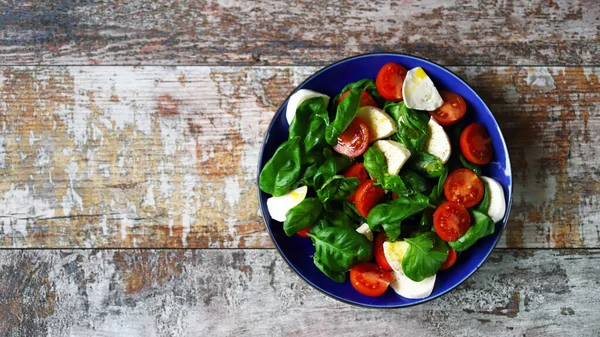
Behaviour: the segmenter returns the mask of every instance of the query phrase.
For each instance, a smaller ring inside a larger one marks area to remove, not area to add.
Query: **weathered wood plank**
[[[45,1],[0,1],[0,64],[26,64],[185,65],[322,65],[357,53],[388,51],[408,53],[428,58],[444,64],[465,65],[596,65],[600,51],[599,17],[600,8],[595,0],[503,1],[481,0],[413,0],[397,1],[372,0],[328,2],[302,1],[291,2],[273,0],[255,1],[215,0],[109,1],[98,2],[65,0]]]
[[[1,247],[239,247],[272,247],[258,211],[255,182],[258,155],[264,134],[274,113],[290,91],[317,68],[306,67],[0,67],[0,177]],[[515,179],[515,195],[513,209],[502,247],[600,247],[600,219],[598,194],[600,183],[597,156],[600,149],[600,118],[599,68],[518,68],[454,67],[488,102],[505,133],[511,154]]]
[[[14,336],[240,336],[300,336],[304,335],[335,336],[379,335],[383,331],[401,331],[411,336],[597,336],[600,332],[599,313],[600,295],[597,291],[600,250],[497,250],[475,275],[458,288],[441,298],[416,307],[383,311],[350,306],[329,298],[310,287],[294,274],[275,250],[150,250],[8,251],[0,251],[0,334]]]

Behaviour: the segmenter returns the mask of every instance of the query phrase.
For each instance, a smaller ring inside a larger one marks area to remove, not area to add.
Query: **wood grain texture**
[[[600,250],[496,250],[477,273],[456,289],[439,299],[411,308],[385,311],[355,307],[333,300],[310,287],[291,270],[275,250],[99,250],[59,250],[0,251],[0,334],[14,336],[279,336],[377,336],[383,327],[387,331],[407,331],[414,337],[445,336],[546,336],[597,336],[600,332],[597,308],[600,304],[600,295],[597,291]]]
[[[317,68],[299,67],[0,67],[0,116],[3,125],[0,134],[0,247],[134,247],[251,248],[273,247],[258,211],[255,181],[258,156],[265,132],[274,113],[290,91]],[[520,68],[454,67],[481,95],[493,111],[506,137],[512,159],[515,191],[513,209],[501,247],[600,247],[599,209],[600,171],[597,156],[600,149],[600,103],[598,68]]]
[[[240,1],[228,0],[94,1],[57,0],[49,2],[4,0],[0,5],[0,64],[24,64],[186,65],[321,65],[359,53],[389,51],[407,53],[428,58],[444,64],[469,65],[597,65],[600,52],[600,7],[596,0],[505,0],[477,0],[331,1]]]

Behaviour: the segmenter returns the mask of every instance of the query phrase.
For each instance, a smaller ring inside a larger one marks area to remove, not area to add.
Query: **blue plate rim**
[[[444,66],[430,60],[412,55],[402,53],[386,52],[382,53],[376,52],[359,54],[339,60],[324,67],[315,72],[295,87],[281,104],[272,118],[264,137],[259,156],[257,168],[257,175],[256,182],[258,199],[263,220],[270,237],[278,252],[291,269],[306,282],[325,295],[338,301],[360,307],[376,309],[390,309],[407,308],[428,302],[437,299],[458,287],[471,277],[488,259],[492,252],[496,247],[506,227],[512,206],[513,190],[513,181],[512,166],[505,138],[493,114],[486,103],[472,87],[461,77]],[[484,107],[491,116],[495,127],[502,141],[502,147],[506,155],[506,159],[510,176],[510,181],[508,187],[508,193],[507,208],[498,235],[490,249],[480,263],[454,286],[432,297],[428,297],[408,304],[398,305],[372,305],[353,301],[334,295],[323,289],[301,274],[282,252],[281,248],[275,239],[266,218],[267,211],[266,204],[261,201],[260,179],[261,165],[263,160],[265,148],[277,116],[283,106],[296,91],[308,81],[329,69],[347,61],[356,59],[372,57],[373,56],[401,56],[414,59],[440,68],[452,75],[470,89],[480,101],[484,103]]]

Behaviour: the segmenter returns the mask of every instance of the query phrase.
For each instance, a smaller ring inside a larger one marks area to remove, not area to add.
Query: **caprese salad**
[[[408,298],[423,298],[429,296],[434,288],[437,272],[452,267],[460,257],[460,252],[465,251],[481,238],[495,232],[495,224],[505,216],[506,203],[502,186],[492,178],[483,176],[481,166],[489,163],[494,156],[490,135],[484,126],[474,123],[467,125],[463,119],[468,107],[461,96],[451,91],[438,91],[432,80],[421,67],[408,70],[398,63],[388,63],[382,67],[375,79],[365,79],[349,84],[334,98],[308,89],[297,90],[288,100],[286,114],[289,125],[289,138],[276,151],[261,171],[259,185],[261,190],[272,195],[266,202],[271,218],[283,224],[283,229],[288,236],[297,235],[311,239],[315,248],[313,259],[316,267],[334,281],[345,282],[348,271],[351,284],[359,292],[368,296],[380,296],[390,287],[399,295]]]

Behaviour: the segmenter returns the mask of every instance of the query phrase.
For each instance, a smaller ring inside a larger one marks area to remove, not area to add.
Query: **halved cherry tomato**
[[[453,92],[442,90],[440,94],[443,100],[443,105],[434,111],[430,112],[430,114],[440,125],[447,126],[451,125],[455,123],[465,115],[466,109],[466,104],[463,98],[459,95]]]
[[[458,255],[458,253],[454,250],[451,247],[448,252],[448,254],[447,258],[442,265],[441,264],[440,270],[445,270],[453,266],[457,259]]]
[[[455,202],[449,201],[439,205],[433,215],[434,229],[441,239],[448,242],[455,241],[467,231],[471,225],[471,219],[469,213],[464,206]]]
[[[366,296],[375,297],[382,295],[387,289],[392,278],[391,273],[385,270],[375,263],[364,262],[354,267],[350,271],[350,281],[353,287],[360,293]]]
[[[383,245],[386,240],[386,234],[384,231],[380,231],[377,235],[375,239],[373,248],[376,261],[382,268],[386,270],[391,271],[393,270],[389,264],[385,256],[384,250],[383,249]]]
[[[402,87],[407,74],[407,69],[396,63],[391,62],[384,65],[380,70],[376,78],[376,86],[377,90],[382,97],[388,100],[397,101],[401,101],[403,98],[402,91]]]
[[[369,138],[370,137],[369,130],[366,124],[358,118],[354,118],[350,124],[342,134],[338,138],[338,143],[332,148],[337,152],[348,156],[349,157],[356,157],[362,154],[367,150]]]
[[[367,180],[359,185],[355,194],[355,205],[359,214],[366,218],[370,210],[376,205],[382,202],[385,196],[385,192],[382,188],[378,186],[374,186],[375,180]]]
[[[359,107],[368,106],[378,107],[377,103],[374,100],[370,94],[366,92],[363,92],[359,103]],[[337,103],[339,104],[348,95],[350,91],[347,91],[343,94],[342,94]]]
[[[364,166],[364,163],[356,163],[350,167],[345,171],[344,176],[347,178],[355,177],[358,178],[360,183],[362,183],[370,178],[369,175]],[[354,201],[355,194],[354,194],[348,198],[348,200],[353,201]]]
[[[464,207],[469,208],[477,204],[483,197],[485,191],[481,179],[471,170],[464,168],[459,168],[448,175],[448,176],[444,184],[444,193],[448,201],[456,202],[463,205]]]
[[[301,230],[296,233],[297,234],[302,237],[308,237],[307,233],[310,231],[311,227],[309,226],[307,226],[307,227]]]
[[[473,123],[466,127],[462,132],[460,136],[460,147],[462,152],[466,159],[473,163],[480,165],[488,164],[491,161],[493,154],[492,142],[489,134],[485,127],[477,123]]]

